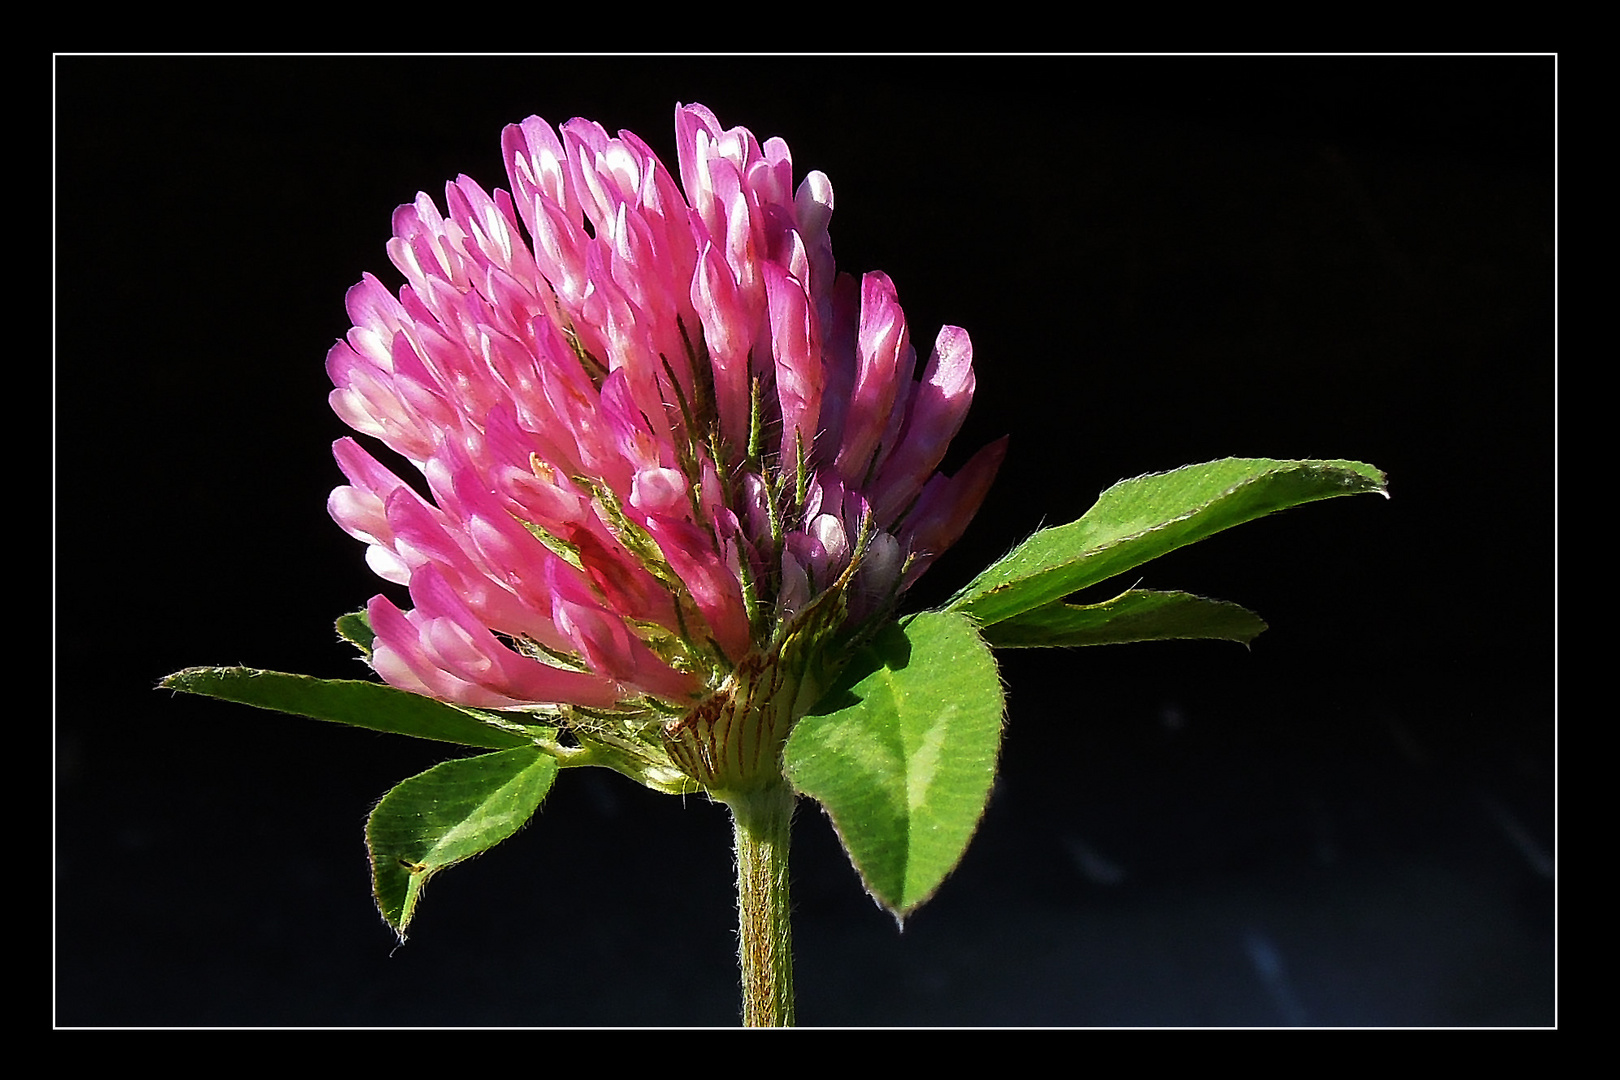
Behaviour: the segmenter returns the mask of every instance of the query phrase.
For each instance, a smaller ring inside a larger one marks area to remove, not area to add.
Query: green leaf
[[[384,796],[368,819],[366,836],[372,864],[374,893],[381,914],[402,940],[424,888],[434,873],[486,850],[517,832],[539,808],[559,771],[557,761],[536,747],[523,747],[443,763],[400,783]]]
[[[1098,645],[1172,639],[1221,639],[1247,644],[1267,628],[1265,623],[1252,612],[1236,604],[1204,598],[1182,592],[1131,590],[1105,602],[1087,605],[1070,604],[1059,601],[1027,611],[985,629],[982,636],[990,646],[1005,648]]]
[[[1041,530],[981,574],[950,602],[947,609],[968,613],[984,628],[1041,607],[1170,552],[1231,527],[1286,508],[1337,496],[1362,493],[1388,494],[1384,474],[1372,466],[1352,461],[1289,461],[1230,458],[1123,481],[1105,491],[1091,510],[1072,524]]]
[[[368,612],[361,610],[341,616],[336,620],[335,627],[340,637],[357,647],[364,657],[369,661],[375,634],[369,622]]]
[[[1004,700],[994,658],[968,618],[950,612],[927,612],[885,628],[846,671],[845,690],[837,691],[794,726],[784,751],[785,774],[797,790],[818,800],[825,808],[868,892],[900,921],[930,897],[959,862],[982,816],[995,774]]]
[[[251,705],[271,710],[375,730],[488,749],[502,749],[533,744],[533,739],[519,732],[496,728],[453,706],[378,683],[356,680],[331,680],[239,667],[199,667],[186,669],[162,679],[160,687]]]

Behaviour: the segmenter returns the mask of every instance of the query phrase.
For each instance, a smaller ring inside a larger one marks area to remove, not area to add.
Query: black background
[[[674,104],[692,100],[793,149],[796,176],[819,167],[837,192],[832,236],[841,269],[890,273],[920,346],[946,321],[972,333],[979,395],[947,467],[1004,432],[1013,438],[1001,479],[967,537],[914,591],[912,608],[937,602],[1039,524],[1072,520],[1113,480],[1219,456],[1356,457],[1388,470],[1393,498],[1336,499],[1245,526],[1142,569],[1143,587],[1181,588],[1247,604],[1272,624],[1251,650],[1210,642],[1003,655],[1010,712],[997,791],[964,864],[902,933],[865,897],[819,812],[800,811],[794,851],[799,1017],[811,1025],[1536,1025],[1554,1022],[1554,61],[1550,58],[58,58],[55,64],[56,1022],[65,1025],[729,1025],[736,1021],[728,826],[720,807],[653,795],[612,774],[566,773],[528,830],[436,880],[402,949],[372,909],[361,829],[369,806],[395,782],[446,757],[446,748],[154,691],[160,676],[190,664],[240,664],[343,678],[361,670],[329,628],[380,588],[323,507],[338,482],[323,356],[348,327],[342,295],[368,269],[398,287],[384,251],[393,207],[462,173],[504,188],[500,128],[527,116],[586,117],[643,135],[673,169]]]

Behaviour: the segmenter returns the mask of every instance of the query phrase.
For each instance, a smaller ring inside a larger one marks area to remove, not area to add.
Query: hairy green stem
[[[781,783],[726,799],[733,816],[739,915],[739,962],[741,974],[743,1024],[749,1027],[781,1027],[794,1025],[794,1002],[788,868],[790,825],[795,796],[785,784]]]

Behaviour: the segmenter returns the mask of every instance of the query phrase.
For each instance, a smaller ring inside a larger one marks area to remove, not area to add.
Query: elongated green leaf
[[[1252,612],[1236,604],[1209,599],[1182,592],[1131,590],[1107,601],[1089,606],[1054,602],[1020,614],[986,628],[982,633],[988,645],[1005,648],[1097,645],[1172,639],[1222,639],[1247,644],[1267,628],[1265,623]]]
[[[161,680],[160,687],[256,706],[265,709],[386,732],[489,749],[502,749],[530,744],[533,740],[521,733],[493,727],[452,706],[378,683],[356,680],[324,680],[306,676],[238,667],[202,667],[185,669]]]
[[[846,692],[837,692],[794,727],[784,751],[785,774],[797,790],[822,802],[869,893],[900,920],[931,896],[961,858],[984,811],[995,772],[1004,704],[995,660],[967,617],[947,612],[928,612],[884,629],[848,672],[857,678]]]
[[[1289,461],[1231,458],[1122,481],[1105,491],[1093,508],[1074,523],[1040,531],[980,575],[952,600],[947,609],[968,613],[984,628],[1040,607],[1210,535],[1279,510],[1335,496],[1375,492],[1387,495],[1385,475],[1371,465],[1350,461]]]
[[[366,835],[372,864],[374,893],[381,914],[402,940],[424,887],[435,872],[486,850],[517,832],[539,808],[559,771],[556,760],[535,747],[523,747],[443,763],[400,783],[382,798],[368,820]]]

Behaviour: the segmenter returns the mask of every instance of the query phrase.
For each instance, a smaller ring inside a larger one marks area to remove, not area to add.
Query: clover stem
[[[791,819],[796,796],[783,782],[744,793],[729,793],[725,800],[733,815],[739,915],[739,962],[741,975],[743,1024],[748,1027],[785,1027],[794,1025],[794,1001],[788,867]]]

